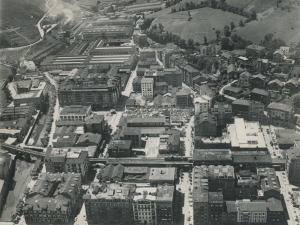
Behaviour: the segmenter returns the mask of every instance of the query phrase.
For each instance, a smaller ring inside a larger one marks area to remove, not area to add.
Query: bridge
[[[26,156],[32,155],[37,157],[40,158],[42,157],[43,158],[45,157],[45,153],[43,152],[41,152],[33,150],[26,148],[17,147],[15,146],[3,143],[2,145],[1,145],[3,149],[13,154],[18,154],[20,153],[25,155]]]
[[[149,167],[153,166],[154,167],[192,167],[193,163],[189,161],[166,161],[165,158],[91,158],[90,160],[91,164],[99,163],[117,165],[117,164],[121,164],[124,166],[134,166]]]

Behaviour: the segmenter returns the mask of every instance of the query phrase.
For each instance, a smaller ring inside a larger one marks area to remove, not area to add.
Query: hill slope
[[[188,16],[187,11],[183,11],[175,13],[162,15],[157,17],[152,23],[152,25],[161,23],[164,26],[165,30],[173,33],[178,35],[182,38],[186,39],[191,38],[196,42],[202,43],[204,39],[204,36],[206,36],[208,40],[215,39],[216,37],[215,30],[223,30],[225,25],[230,25],[230,22],[233,22],[237,25],[241,19],[244,19],[244,17],[229,12],[225,12],[217,9],[207,8],[201,8],[199,9],[191,10],[192,20],[188,22]]]

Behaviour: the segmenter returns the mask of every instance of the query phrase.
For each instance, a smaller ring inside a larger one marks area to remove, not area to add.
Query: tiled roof
[[[92,143],[96,145],[97,145],[101,142],[102,138],[103,137],[99,134],[89,133],[85,133],[81,135],[80,136],[78,139],[76,144],[79,144],[87,142],[91,145]]]
[[[260,95],[269,96],[269,92],[263,89],[254,88],[251,92],[252,93],[259,94]]]
[[[293,107],[290,105],[280,103],[274,102],[273,102],[268,105],[268,109],[274,109],[283,111],[290,112],[293,110]]]

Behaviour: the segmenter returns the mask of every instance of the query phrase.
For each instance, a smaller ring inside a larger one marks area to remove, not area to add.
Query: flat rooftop
[[[94,64],[109,63],[122,63],[133,60],[134,55],[130,54],[124,54],[122,55],[98,55],[78,56],[67,55],[63,56],[49,56],[45,58],[41,64],[41,66],[56,65],[85,65],[90,64],[90,65]]]
[[[235,124],[230,124],[227,129],[227,131],[231,141],[231,146],[234,148],[267,148],[266,143],[265,143],[263,134],[260,129],[259,123],[257,122],[245,122],[243,118],[235,118],[234,123]]]

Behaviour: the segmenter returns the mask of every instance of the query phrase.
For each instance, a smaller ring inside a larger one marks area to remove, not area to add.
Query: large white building
[[[209,112],[210,109],[212,104],[212,98],[206,95],[201,95],[203,96],[198,96],[194,98],[195,114],[197,114],[205,112]]]
[[[267,147],[264,138],[263,134],[261,131],[260,126],[258,122],[245,122],[243,118],[235,118],[234,123],[235,124],[230,124],[227,128],[227,132],[229,137],[231,141],[231,150],[244,151],[259,151],[263,150],[267,151]]]
[[[142,78],[141,83],[141,89],[142,95],[148,99],[153,99],[153,90],[154,80],[151,78]]]

